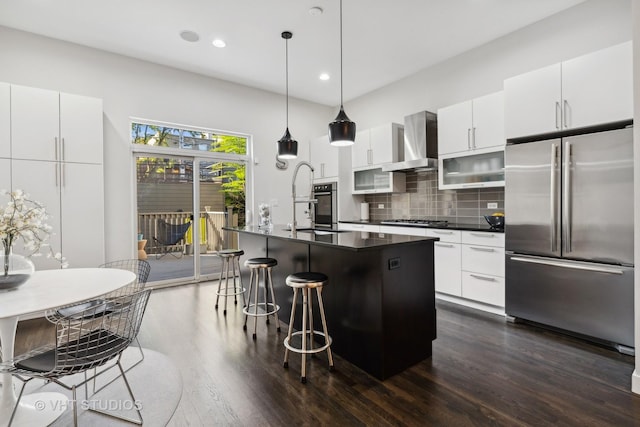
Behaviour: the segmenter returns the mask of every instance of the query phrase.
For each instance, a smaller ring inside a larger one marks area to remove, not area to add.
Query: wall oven
[[[313,187],[313,198],[318,200],[314,207],[314,218],[315,226],[320,227],[337,228],[337,183],[331,182],[332,183],[314,184]]]

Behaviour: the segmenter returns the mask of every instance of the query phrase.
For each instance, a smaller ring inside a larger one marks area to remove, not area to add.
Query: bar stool
[[[314,354],[326,350],[328,358],[330,371],[334,371],[334,365],[330,346],[332,342],[332,338],[328,334],[323,302],[321,293],[324,285],[327,284],[328,278],[325,274],[314,272],[301,272],[289,275],[286,279],[286,284],[293,288],[294,294],[292,305],[291,314],[287,336],[284,341],[285,351],[283,367],[288,369],[288,357],[290,351],[302,354],[301,382],[306,384],[306,354]],[[319,308],[323,328],[323,332],[317,331],[313,329],[313,321],[312,298],[311,291],[315,288],[316,290]],[[302,330],[292,334],[293,329],[298,292],[301,289],[302,290],[303,302]],[[314,349],[314,335],[324,336],[325,345]],[[291,343],[291,338],[298,335],[302,335],[302,343],[301,347],[294,347]],[[309,326],[307,329],[307,316],[309,321]]]
[[[241,294],[243,299],[243,306],[246,304],[244,296],[245,289],[242,284],[242,276],[239,277],[240,282],[239,287],[236,281],[236,266],[237,268],[237,273],[240,274],[240,267],[239,260],[240,256],[244,255],[244,251],[239,249],[228,249],[217,251],[216,255],[220,257],[222,261],[222,268],[220,272],[218,288],[216,294],[217,296],[215,305],[215,309],[217,310],[220,296],[224,296],[224,309],[223,313],[226,317],[227,307],[227,296],[234,296],[234,304],[237,304],[237,295]],[[229,268],[231,264],[233,275],[233,282],[231,288],[229,286]],[[225,284],[224,288],[222,288],[223,273],[224,271]]]
[[[245,261],[244,265],[250,269],[250,285],[248,295],[249,300],[242,311],[245,315],[245,320],[243,328],[246,332],[248,316],[254,316],[254,326],[253,339],[256,340],[257,322],[257,318],[263,316],[267,316],[266,323],[269,324],[269,316],[273,314],[275,317],[278,333],[280,329],[279,321],[277,313],[280,307],[276,304],[271,272],[272,268],[277,265],[277,260],[273,258],[252,258]],[[262,302],[259,302],[260,274],[261,270],[263,275],[263,279],[264,297]],[[254,291],[253,302],[251,302],[252,295],[251,294],[252,290]],[[269,301],[269,292],[270,294],[270,302]]]

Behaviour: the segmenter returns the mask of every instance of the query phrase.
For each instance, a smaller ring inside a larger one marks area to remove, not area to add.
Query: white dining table
[[[95,298],[123,287],[133,282],[137,278],[133,272],[125,270],[106,268],[71,268],[69,269],[36,271],[26,283],[13,290],[0,291],[0,343],[2,358],[5,361],[13,359],[16,331],[18,322],[21,317],[41,313],[47,310]],[[47,392],[23,395],[11,427],[30,426],[47,426],[57,419],[69,406],[68,398],[64,394]],[[17,399],[11,373],[0,373],[2,385],[0,400],[0,427],[7,426]]]

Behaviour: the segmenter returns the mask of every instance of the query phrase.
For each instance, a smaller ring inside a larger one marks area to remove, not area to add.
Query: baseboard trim
[[[436,298],[445,301],[450,302],[472,308],[498,315],[505,316],[505,312],[504,307],[494,306],[458,297],[449,295],[443,294],[436,292]]]

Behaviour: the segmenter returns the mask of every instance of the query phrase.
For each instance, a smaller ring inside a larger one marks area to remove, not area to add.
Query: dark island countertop
[[[313,230],[301,228],[294,233],[289,230],[285,230],[286,226],[277,224],[268,229],[261,229],[257,226],[250,225],[243,227],[223,227],[223,229],[236,232],[260,235],[267,237],[298,241],[311,244],[337,247],[338,248],[358,251],[378,248],[387,246],[411,244],[427,240],[439,240],[436,238],[430,237],[408,236],[403,235],[370,233],[355,231],[337,231]]]
[[[350,220],[340,220],[339,223],[345,223],[383,226],[398,227],[412,227],[424,229],[426,228],[435,229],[444,229],[468,231],[476,231],[487,232],[504,233],[504,229],[499,229],[490,227],[489,224],[480,224],[460,223],[450,222],[446,225],[429,226],[422,224],[382,224],[380,220],[374,221]]]

